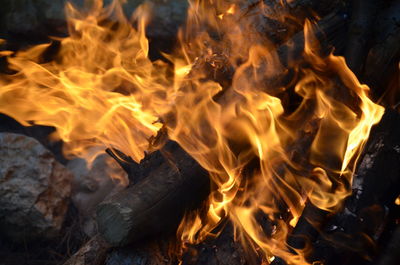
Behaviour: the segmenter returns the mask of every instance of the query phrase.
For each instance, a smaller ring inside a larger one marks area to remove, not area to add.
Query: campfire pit
[[[65,219],[63,227],[57,226],[59,235],[43,236],[42,243],[35,248],[34,240],[2,229],[15,226],[2,216],[11,208],[0,208],[0,232],[8,237],[0,240],[1,253],[10,264],[16,264],[8,250],[19,252],[24,243],[28,245],[26,264],[37,264],[28,260],[30,253],[43,247],[61,256],[48,264],[85,265],[153,264],[327,264],[398,264],[400,258],[395,250],[399,245],[400,117],[398,113],[400,5],[397,1],[291,1],[193,0],[187,5],[175,0],[162,2],[151,0],[142,4],[95,0],[83,4],[65,2],[65,20],[60,17],[21,28],[10,26],[1,42],[0,112],[5,114],[1,131],[28,134],[46,145],[76,175],[64,188],[72,193],[69,209],[53,214]],[[0,196],[20,196],[33,209],[39,207],[34,197],[40,198],[40,213],[48,220],[50,201],[58,191],[47,192],[48,205],[41,194],[26,198],[18,185],[11,162],[1,160],[4,168],[12,167],[0,175]],[[52,37],[44,44],[33,45],[31,35],[46,30]],[[11,2],[6,6],[16,10],[4,17],[3,26],[19,18],[17,5]],[[30,216],[16,206],[14,213],[29,224]],[[68,228],[75,243],[72,252],[66,237]],[[32,134],[16,122],[42,132]],[[62,153],[51,141],[64,145]],[[81,162],[90,168],[80,170]],[[57,248],[51,245],[61,240]],[[83,230],[87,238],[79,235]]]

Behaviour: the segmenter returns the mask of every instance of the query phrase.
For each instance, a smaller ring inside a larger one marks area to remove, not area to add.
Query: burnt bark
[[[321,261],[325,264],[364,264],[366,259],[373,259],[379,254],[374,244],[380,239],[387,226],[387,221],[390,211],[394,211],[394,201],[399,194],[400,176],[400,115],[392,110],[387,110],[380,123],[373,128],[355,174],[352,186],[353,191],[351,196],[346,200],[341,210],[333,215],[317,208],[311,204],[307,204],[296,226],[289,236],[287,241],[290,246],[297,249],[302,249],[311,245],[312,252],[307,257],[310,262]],[[392,242],[387,246],[388,252],[399,239],[394,234]],[[272,264],[286,264],[282,259],[278,258]],[[392,255],[393,259],[397,259],[397,255]]]
[[[320,50],[321,55],[327,54],[332,51],[332,42],[335,42],[334,39],[336,35],[340,32],[342,28],[345,24],[347,20],[346,16],[339,12],[335,12],[329,14],[320,20],[317,25],[314,29],[314,33],[319,42]],[[281,61],[285,66],[290,67],[293,65],[298,65],[299,60],[301,60],[304,51],[305,43],[305,31],[300,31],[294,35],[291,39],[276,49]]]
[[[159,240],[152,242],[141,243],[140,245],[131,246],[127,246],[113,249],[109,254],[106,259],[104,265],[121,265],[125,264],[144,265],[176,264],[177,264],[176,259],[170,255],[168,249],[171,245],[169,240],[164,238],[159,238]]]
[[[342,210],[334,215],[327,223],[314,244],[314,260],[324,260],[326,264],[359,264],[375,258],[379,252],[376,248],[376,244],[387,227],[388,215],[394,211],[394,201],[399,194],[400,176],[400,115],[392,110],[387,110],[380,123],[374,127],[353,180],[352,195],[345,202]]]
[[[351,70],[357,75],[361,73],[368,50],[369,43],[372,33],[371,28],[375,20],[377,12],[379,6],[381,1],[373,0],[353,0],[352,3],[352,17],[349,29],[348,36],[347,44],[345,53],[345,57],[348,65]]]
[[[240,265],[249,264],[249,260],[252,260],[254,264],[260,264],[261,260],[259,257],[249,256],[240,243],[234,240],[233,229],[232,225],[228,222],[224,227],[220,234],[216,237],[209,238],[197,245],[186,245],[185,251],[181,257],[180,254],[181,250],[175,247],[178,247],[175,236],[167,237],[161,237],[156,241],[142,241],[134,245],[130,245],[113,249],[108,255],[106,259],[105,265],[121,265],[125,264],[146,265],[176,264],[189,265]]]
[[[310,202],[308,202],[305,207],[303,211],[301,216],[289,237],[287,241],[290,246],[296,249],[303,249],[317,238],[319,234],[319,231],[323,225],[326,220],[327,212],[316,207]]]
[[[200,204],[208,196],[210,184],[207,172],[192,158],[174,142],[169,142],[159,151],[155,152],[152,156],[142,162],[142,167],[146,162],[149,165],[143,168],[151,168],[151,172],[144,169],[142,173],[146,176],[143,180],[110,198],[99,205],[97,211],[97,221],[100,234],[111,244],[114,246],[126,245],[148,237],[174,231],[186,210],[193,208]]]
[[[63,265],[102,265],[105,260],[107,252],[110,247],[99,235],[96,235],[82,246],[77,252],[66,261]]]
[[[374,44],[369,51],[367,57],[365,64],[365,69],[363,75],[363,80],[372,88],[372,92],[377,100],[387,93],[387,101],[394,105],[399,99],[398,91],[388,91],[388,84],[393,76],[399,75],[399,69],[398,65],[400,56],[400,1],[393,1],[387,8],[380,11],[374,29],[375,33],[374,40]],[[397,83],[397,88],[400,86]]]
[[[381,255],[381,256],[378,260],[377,265],[396,265],[400,263],[400,252],[398,251],[400,248],[400,227],[397,227],[392,236],[386,248]]]

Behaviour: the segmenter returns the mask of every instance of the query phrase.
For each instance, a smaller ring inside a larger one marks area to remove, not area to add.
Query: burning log
[[[206,171],[198,165],[196,161],[192,158],[174,142],[168,142],[161,150],[154,153],[147,159],[141,163],[142,166],[147,163],[152,172],[141,171],[142,174],[147,176],[143,180],[110,198],[99,205],[97,211],[97,221],[100,233],[111,245],[115,246],[124,245],[150,236],[159,234],[168,231],[177,226],[185,210],[193,207],[197,205],[205,199],[209,192],[210,183]]]
[[[128,157],[118,151],[115,153],[109,152],[120,164],[128,174],[131,180],[136,184],[114,196],[110,199],[100,204],[97,211],[97,220],[100,233],[110,244],[118,246],[123,245],[169,230],[177,225],[185,209],[198,204],[204,200],[208,194],[209,182],[206,172],[187,154],[178,146],[170,142],[161,151],[154,154],[137,164]],[[339,16],[331,15],[324,20],[319,32],[320,36],[326,31],[328,32],[344,19]],[[304,42],[304,32],[294,35],[294,42]],[[285,47],[291,45],[287,43],[279,48],[280,54],[287,54]],[[158,222],[160,218],[164,218],[163,223]],[[168,153],[165,157],[160,153]]]
[[[324,264],[337,264],[337,260],[342,260],[342,264],[347,264],[349,257],[358,258],[361,250],[371,249],[371,242],[378,240],[383,232],[387,213],[399,193],[398,188],[400,184],[399,168],[400,160],[400,153],[397,149],[400,144],[400,116],[393,111],[388,110],[379,124],[372,130],[371,135],[360,164],[356,172],[353,183],[353,193],[346,201],[342,210],[332,217],[311,205],[307,205],[299,221],[288,239],[288,244],[295,248],[304,248],[307,241],[313,245],[313,252],[309,258],[313,260],[325,260]],[[280,259],[276,259],[273,264],[286,264]],[[370,253],[363,252],[362,255],[370,255]]]
[[[362,256],[372,259],[370,250],[373,249],[371,242],[375,242],[381,237],[385,224],[387,216],[391,206],[399,194],[398,188],[400,184],[400,153],[398,149],[400,145],[400,117],[396,112],[388,110],[378,125],[372,130],[370,139],[365,149],[363,157],[356,172],[353,182],[353,193],[346,201],[342,211],[336,214],[328,223],[316,244],[320,246],[326,244],[324,252],[327,260],[333,262],[333,255],[340,253],[335,258],[336,262],[339,258],[346,259],[350,256],[356,259]]]
[[[143,238],[154,235],[166,230],[171,231],[178,223],[185,209],[190,208],[190,205],[197,205],[207,197],[208,193],[209,181],[206,172],[187,154],[176,144],[169,143],[162,150],[147,157],[139,164],[135,163],[132,159],[117,151],[107,151],[110,155],[115,158],[128,174],[131,182],[135,184],[99,205],[97,212],[97,220],[100,233],[110,244],[118,246],[137,241]],[[293,35],[293,40],[279,47],[278,52],[282,60],[294,57],[298,58],[303,50],[304,32]],[[319,29],[316,34],[322,39],[324,34],[329,35],[336,31],[337,27],[344,22],[344,16],[332,14],[321,20]],[[302,47],[288,53],[293,43]],[[160,218],[166,218],[162,224],[158,223]],[[217,100],[223,100],[222,96]],[[163,153],[169,153],[166,157]],[[174,161],[168,161],[168,157]]]
[[[321,52],[326,53],[330,52],[332,47],[329,44],[329,42],[346,22],[346,18],[343,14],[334,12],[326,16],[319,21],[315,30],[315,35],[321,43]],[[294,35],[291,39],[276,49],[282,63],[286,66],[290,66],[297,63],[301,57],[304,51],[305,35],[304,31],[300,31]]]
[[[400,144],[400,127],[398,126],[400,117],[392,111],[387,111],[380,124],[373,129],[371,136],[363,155],[360,166],[358,167],[353,186],[353,194],[346,202],[342,211],[333,216],[309,203],[305,207],[303,213],[288,239],[288,243],[292,248],[301,249],[307,244],[313,244],[314,250],[309,259],[318,260],[325,260],[326,264],[332,264],[336,261],[348,255],[348,250],[344,251],[337,243],[345,236],[352,246],[360,244],[363,238],[351,236],[358,233],[367,233],[375,240],[379,239],[385,224],[385,220],[379,220],[376,226],[372,225],[372,231],[368,231],[371,227],[368,218],[373,216],[367,214],[367,210],[371,209],[376,217],[381,213],[374,205],[378,204],[384,207],[391,205],[398,194],[398,187],[400,179],[398,175],[400,171],[398,167],[400,156],[396,149]],[[184,264],[208,264],[213,257],[218,256],[216,264],[243,264],[243,258],[247,255],[239,248],[233,247],[234,240],[226,233],[229,229],[213,241],[203,243],[198,247],[192,248],[184,258]],[[155,251],[160,255],[159,250],[152,248],[128,255],[130,259],[135,259],[137,255],[146,256]],[[389,244],[387,251],[396,246],[398,239],[394,234],[393,239]],[[389,258],[394,265],[392,260],[396,260],[396,254],[382,257],[383,263]],[[272,264],[286,264],[283,260],[277,257]],[[229,245],[229,249],[224,252],[218,249]],[[238,252],[234,257],[230,254]],[[232,263],[224,263],[228,259]],[[386,178],[382,182],[382,176]],[[121,264],[117,262],[109,264]],[[231,257],[226,259],[225,255]],[[382,169],[387,170],[381,173]],[[383,213],[382,217],[387,216]],[[336,233],[341,235],[333,235]]]
[[[211,238],[197,245],[186,245],[187,249],[180,259],[182,264],[208,265],[212,264],[217,265],[240,265],[247,264],[246,261],[251,260],[255,261],[254,264],[257,264],[256,260],[260,261],[258,257],[250,257],[239,242],[234,240],[233,226],[229,222],[224,225],[223,231],[215,238]],[[138,244],[115,248],[107,255],[105,265],[140,264],[152,265],[173,264],[177,264],[176,256],[181,250],[171,253],[171,249],[176,249],[175,237],[159,238],[157,241],[145,241]]]
[[[323,225],[326,220],[327,212],[316,207],[312,203],[308,202],[303,210],[302,214],[287,241],[290,246],[296,249],[304,249],[309,243],[314,241],[319,235],[319,231]]]
[[[171,142],[169,142],[161,151],[154,153],[148,157],[139,164],[135,164],[132,160],[115,151],[116,152],[111,153],[114,157],[129,174],[132,180],[132,183],[137,182],[127,189],[108,199],[100,205],[97,211],[97,219],[101,236],[107,240],[110,245],[117,246],[124,245],[153,235],[157,235],[168,230],[171,231],[176,227],[185,211],[190,209],[199,204],[204,200],[209,191],[209,182],[206,171],[199,166],[188,154],[177,145]],[[306,243],[301,237],[308,236],[310,241],[315,242],[318,236],[318,231],[326,220],[325,217],[325,213],[320,211],[309,203],[306,207],[301,218],[288,241],[288,244],[294,248],[303,248]],[[158,129],[160,124],[155,121],[169,109],[159,112],[155,110],[159,107],[157,104],[153,105],[149,103],[151,100],[157,93],[150,93],[148,99],[138,101],[143,104],[144,109],[155,109],[149,113],[145,113],[148,118],[144,121],[147,127],[143,129],[143,133],[139,134],[140,139],[146,140],[149,135],[153,135]],[[106,103],[108,98],[109,93],[104,93],[105,97],[100,96],[98,100],[94,101],[94,110],[100,108],[99,114],[95,120],[103,119],[104,113],[110,109],[127,110],[127,116],[122,115],[122,121],[130,121],[132,117],[130,108],[118,108],[121,106],[116,107],[115,102],[122,102],[119,100],[115,100],[114,96],[117,96],[117,99],[123,98],[128,99],[128,102],[133,101],[129,98],[125,98],[124,94],[114,93],[118,91],[119,87],[110,88],[111,93],[113,100],[104,106],[104,110],[101,110],[102,105],[97,103]],[[118,127],[114,126],[119,122],[111,123],[110,121],[110,127],[100,127],[94,133],[101,132],[101,135],[94,134],[94,139],[103,137],[104,132],[108,132],[105,138],[99,140],[102,144],[106,143],[107,145],[118,146],[118,148],[126,148],[124,151],[128,150],[133,147],[140,146],[144,148],[145,144],[136,146],[135,141],[127,147],[125,141],[111,141],[116,131],[119,131]],[[96,239],[94,239],[87,246],[83,248],[81,252],[78,252],[75,259],[71,261],[72,264],[87,263],[86,260],[93,264],[103,259],[99,257],[92,257],[91,250],[93,248],[95,252],[104,253],[104,249],[108,249],[108,245],[102,246],[96,243]],[[372,204],[368,203],[366,207],[356,208],[359,206],[356,202],[355,206],[350,201],[345,209],[352,212],[351,217],[358,216],[366,216],[367,219],[369,213],[379,213],[381,218],[385,219],[385,207],[380,207],[379,202],[374,201]],[[286,70],[286,66],[295,68],[298,66],[296,56],[299,57],[303,54],[307,55],[307,51],[304,53],[304,47],[300,45],[297,49],[292,49],[290,44],[282,48],[278,48],[278,52],[281,57],[288,59],[282,68],[282,69]],[[267,138],[257,138],[257,143],[266,143],[280,132],[278,130],[271,138],[269,134],[262,134],[263,130],[255,130],[258,137],[258,132]],[[147,50],[146,40],[140,38],[140,48],[138,53],[134,52],[128,54],[147,54],[148,48]],[[236,167],[242,167],[242,164],[235,160],[234,155],[232,159],[224,159],[223,162],[235,161],[228,168],[236,170]],[[343,215],[345,220],[342,226],[341,216],[339,213],[337,218],[335,217],[333,222],[339,222],[341,228],[345,227],[348,217],[345,212]],[[247,141],[232,134],[231,137],[226,137],[226,142],[230,145],[229,141],[245,142]],[[327,132],[326,137],[322,137],[321,143],[324,143],[326,139],[329,141],[333,138],[337,137],[337,134]],[[149,72],[157,72],[158,67],[152,68],[153,62],[148,61],[145,55],[142,59],[147,62],[152,71]],[[372,235],[379,237],[380,226],[374,226],[372,229]],[[267,156],[264,160],[263,152],[258,152],[260,160],[267,161],[273,160],[274,156],[271,157]],[[290,203],[296,199],[295,205],[302,200],[295,196],[294,199],[284,199],[283,203]],[[130,155],[136,159],[142,154],[143,149],[141,149],[136,152],[132,152]],[[251,125],[255,124],[258,122],[262,123],[260,116],[256,116],[252,115],[252,120],[256,121],[249,124]],[[121,123],[123,124],[122,128],[136,128],[135,123]],[[304,42],[304,33],[299,33],[299,38],[293,41],[302,43]],[[21,120],[30,120],[27,114],[32,112],[31,110],[25,114],[21,114]],[[191,118],[193,104],[189,105],[187,113],[190,120]],[[327,109],[329,113],[331,105],[337,105],[341,107],[341,105],[336,103],[336,101],[329,101],[330,103]],[[143,82],[141,75],[134,75],[138,78],[140,85],[146,84],[148,82]],[[205,161],[197,158],[196,156],[197,148],[194,148],[191,153],[199,161]],[[324,155],[331,150],[323,151],[332,146],[328,145],[320,152]],[[297,207],[295,210],[289,209],[289,212],[292,211],[293,215],[299,211],[301,207]],[[280,74],[278,72],[275,76],[275,70],[273,76],[266,76],[265,79],[269,78],[273,79]],[[260,186],[261,193],[270,187],[260,185]],[[353,228],[354,224],[358,224],[358,221],[354,221],[354,219],[350,219],[351,223],[352,223],[350,227]],[[85,84],[83,87],[97,86],[97,83]],[[288,252],[286,246],[283,246],[285,242],[281,240],[282,246],[286,254]],[[307,38],[307,43],[312,45],[314,41],[311,36],[311,39]],[[267,150],[266,146],[258,144],[257,148],[260,150],[260,145],[263,150]],[[61,121],[56,124],[62,127],[63,125],[69,123]],[[108,46],[108,35],[105,39],[105,43],[102,47]],[[92,91],[89,92],[79,96],[84,99]],[[224,120],[234,120],[236,116],[233,115]],[[183,119],[181,119],[183,126],[190,124]],[[322,132],[329,131],[330,127],[326,125]],[[245,79],[244,77],[243,82],[252,82],[252,78]],[[135,65],[134,69],[145,68],[141,65]],[[281,111],[273,111],[276,116],[281,115]],[[349,120],[359,116],[355,113],[355,115],[350,115]],[[96,50],[99,51],[99,55],[103,55],[103,48]],[[120,115],[109,115],[111,121],[113,117],[120,117]],[[333,29],[338,24],[334,21],[331,25]],[[174,138],[182,144],[184,141],[180,138]],[[236,124],[246,129],[246,123],[243,124]],[[340,64],[341,69],[347,69],[344,64]],[[135,85],[135,89],[131,91],[140,94]],[[155,83],[164,88],[164,82],[160,83]],[[343,126],[340,121],[340,127],[348,127],[346,122]],[[195,145],[200,142],[198,141],[191,145],[197,147],[201,144]],[[42,82],[38,82],[38,88],[42,88]],[[210,123],[210,127],[218,127],[214,123]],[[128,130],[127,131],[128,138],[133,131]],[[278,255],[272,251],[268,251],[266,256],[269,260],[268,252]],[[125,140],[127,138],[122,136],[116,138]],[[88,47],[89,54],[91,54],[93,49]],[[357,192],[356,195],[363,197],[363,194]],[[305,62],[313,64],[319,62],[311,62],[312,60]],[[193,129],[187,134],[195,134]],[[260,63],[258,69],[265,70],[261,67],[262,63]],[[285,205],[282,207],[284,211],[288,210]],[[344,137],[343,145],[346,145],[346,138]],[[114,57],[114,50],[119,50],[114,48],[111,54]],[[310,23],[305,29],[311,29]],[[242,63],[241,60],[237,60],[239,66]],[[161,99],[164,99],[164,93],[161,93]],[[336,116],[342,116],[343,114],[338,112]],[[255,178],[256,186],[262,182],[258,182]],[[206,137],[205,142],[212,142]],[[332,149],[336,149],[334,147],[335,143],[333,140]],[[249,100],[249,106],[257,104],[250,104],[253,102]],[[348,146],[355,146],[351,144],[349,139]],[[152,80],[149,86],[149,88],[153,86]],[[260,113],[257,109],[256,111],[249,113]],[[211,112],[212,116],[219,112]],[[355,197],[355,201],[363,199]],[[122,53],[120,58],[126,58]],[[291,131],[295,132],[297,128],[293,128]],[[222,80],[226,78],[225,76],[221,75]],[[81,135],[82,132],[78,131],[77,135]],[[343,17],[339,17],[339,21],[342,21]],[[194,97],[196,102],[198,101],[198,97]],[[122,101],[123,105],[121,107],[125,106],[125,101]],[[201,122],[197,122],[201,126],[204,124]],[[379,205],[375,212],[375,205]],[[266,246],[264,250],[268,250],[270,248]],[[119,83],[112,80],[110,83]],[[40,89],[39,91],[38,96],[42,94]],[[52,110],[53,106],[51,104],[49,109]],[[80,119],[82,115],[78,115],[78,120]],[[345,162],[342,167],[347,167]],[[321,67],[321,71],[327,67]],[[219,79],[217,75],[215,75],[215,79]],[[33,97],[32,103],[37,97]],[[275,192],[275,190],[271,190],[271,194]],[[243,224],[249,224],[249,222],[243,222]],[[340,103],[344,100],[341,98],[339,102]],[[342,107],[346,110],[347,105]],[[123,34],[123,39],[125,40],[125,34]],[[183,95],[183,102],[185,99],[185,95]],[[237,110],[241,109],[239,104]],[[198,113],[203,114],[204,112],[199,111]],[[323,116],[316,115],[322,119]],[[231,163],[220,163],[224,165]],[[214,56],[214,52],[209,53]],[[272,96],[276,94],[268,93]],[[166,101],[168,106],[170,101]],[[205,130],[203,134],[208,134]],[[353,156],[353,161],[357,160]],[[276,163],[280,163],[279,158]],[[318,183],[314,186],[318,188]],[[274,206],[273,209],[281,205]],[[358,89],[356,90],[365,91],[362,89]],[[248,162],[246,159],[243,164]],[[358,88],[358,82],[355,86]],[[176,92],[175,87],[174,88],[173,92]],[[300,121],[304,121],[304,119],[299,119]],[[221,123],[222,127],[226,125]],[[92,70],[88,69],[91,74]],[[36,77],[41,75],[35,74]],[[92,123],[86,122],[87,125]],[[240,144],[237,149],[241,148]],[[106,55],[107,58],[112,57]],[[127,57],[126,61],[130,61]],[[322,66],[326,66],[325,64],[321,64]],[[80,88],[81,84],[79,84],[78,88]],[[70,102],[74,102],[74,100],[70,100]],[[232,126],[233,130],[236,126]],[[186,149],[187,145],[183,145]],[[327,156],[329,161],[329,153]],[[163,221],[159,221],[162,217]],[[124,86],[123,81],[121,86]],[[107,129],[112,127],[112,130]],[[133,156],[138,153],[138,156]],[[222,20],[222,13],[220,19]],[[124,73],[128,71],[123,70]],[[7,99],[12,97],[10,95]],[[158,126],[151,126],[155,124]],[[211,168],[206,166],[205,166],[205,168]],[[353,172],[349,170],[346,172]],[[286,85],[281,87],[287,87]],[[316,85],[317,88],[320,85]],[[345,169],[351,169],[349,167]],[[243,225],[244,227],[249,225]],[[279,135],[277,138],[280,139]],[[19,64],[24,65],[24,63]],[[56,83],[59,82],[55,80]],[[363,230],[361,229],[355,231]]]

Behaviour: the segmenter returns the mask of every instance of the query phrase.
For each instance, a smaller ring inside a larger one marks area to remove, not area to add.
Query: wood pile
[[[400,1],[348,0],[325,1],[317,0],[296,0],[287,5],[289,13],[304,20],[316,14],[321,18],[317,23],[317,37],[321,43],[323,53],[333,52],[346,58],[346,62],[360,80],[370,86],[374,99],[387,108],[381,122],[374,127],[358,163],[352,187],[352,193],[337,212],[331,213],[322,210],[307,202],[304,211],[287,239],[287,244],[294,249],[312,246],[305,258],[311,263],[319,261],[326,265],[342,264],[363,265],[391,265],[400,264],[399,248],[400,244],[399,208],[400,182],[400,117],[398,110],[400,83],[399,65],[400,53]],[[142,265],[169,264],[223,265],[260,264],[264,261],[258,256],[247,252],[234,238],[232,224],[227,220],[221,223],[222,231],[218,237],[208,239],[198,245],[188,246],[184,254],[179,256],[175,233],[184,214],[203,206],[213,186],[207,172],[175,142],[168,140],[161,132],[158,139],[164,143],[160,150],[149,154],[138,164],[118,150],[110,149],[106,151],[121,166],[130,180],[129,186],[106,198],[96,208],[97,233],[66,259],[64,265],[111,265],[134,264]],[[282,64],[289,67],[291,62],[301,59],[304,48],[304,33],[301,28],[294,32],[279,33],[282,25],[267,18],[266,34],[274,34],[276,48]],[[228,85],[232,76],[227,65],[223,74],[213,76],[223,87]],[[259,1],[246,1],[242,8],[247,8],[250,15],[258,7]],[[279,257],[275,257],[271,264],[278,265],[287,263]],[[155,43],[161,44],[166,37],[162,35],[158,41],[155,33]],[[204,69],[208,64],[200,59],[197,63]],[[0,192],[3,183],[0,177]],[[13,131],[6,127],[4,131]]]

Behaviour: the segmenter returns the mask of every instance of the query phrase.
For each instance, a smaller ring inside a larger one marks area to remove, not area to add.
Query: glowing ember
[[[103,8],[102,1],[95,1],[90,10],[81,12],[68,3],[66,7],[71,36],[60,40],[60,49],[54,60],[43,63],[41,56],[51,44],[45,44],[12,54],[3,52],[15,74],[0,76],[0,112],[7,114],[25,125],[36,124],[53,126],[57,129],[55,137],[63,139],[67,156],[81,156],[91,161],[107,147],[115,147],[139,162],[149,148],[147,139],[156,135],[162,126],[167,127],[169,138],[176,141],[208,171],[216,187],[210,195],[207,215],[186,216],[177,231],[183,242],[194,243],[201,241],[225,218],[229,218],[235,226],[237,236],[249,250],[259,248],[270,263],[277,255],[291,264],[307,264],[303,256],[304,250],[291,250],[286,243],[287,234],[295,224],[307,200],[322,210],[334,211],[349,193],[355,166],[372,126],[380,120],[385,109],[369,100],[367,86],[361,84],[347,66],[343,58],[331,55],[321,57],[312,22],[307,21],[304,26],[305,47],[301,59],[290,61],[287,67],[282,63],[276,48],[268,39],[256,30],[252,21],[246,20],[238,7],[230,2],[199,1],[191,2],[186,26],[179,33],[180,44],[173,53],[165,56],[173,65],[158,61],[148,59],[148,43],[144,32],[148,14],[146,6],[139,7],[134,16],[138,26],[135,30],[126,19],[117,1]],[[276,228],[272,234],[265,233],[256,218],[261,212]],[[227,67],[233,74],[229,83],[223,85],[216,76]],[[298,97],[297,103],[288,103],[284,95]],[[289,217],[281,217],[282,207],[289,210]],[[278,82],[290,74],[292,78],[291,82]],[[248,164],[255,162],[256,166],[247,171]],[[267,12],[260,4],[260,11]]]

